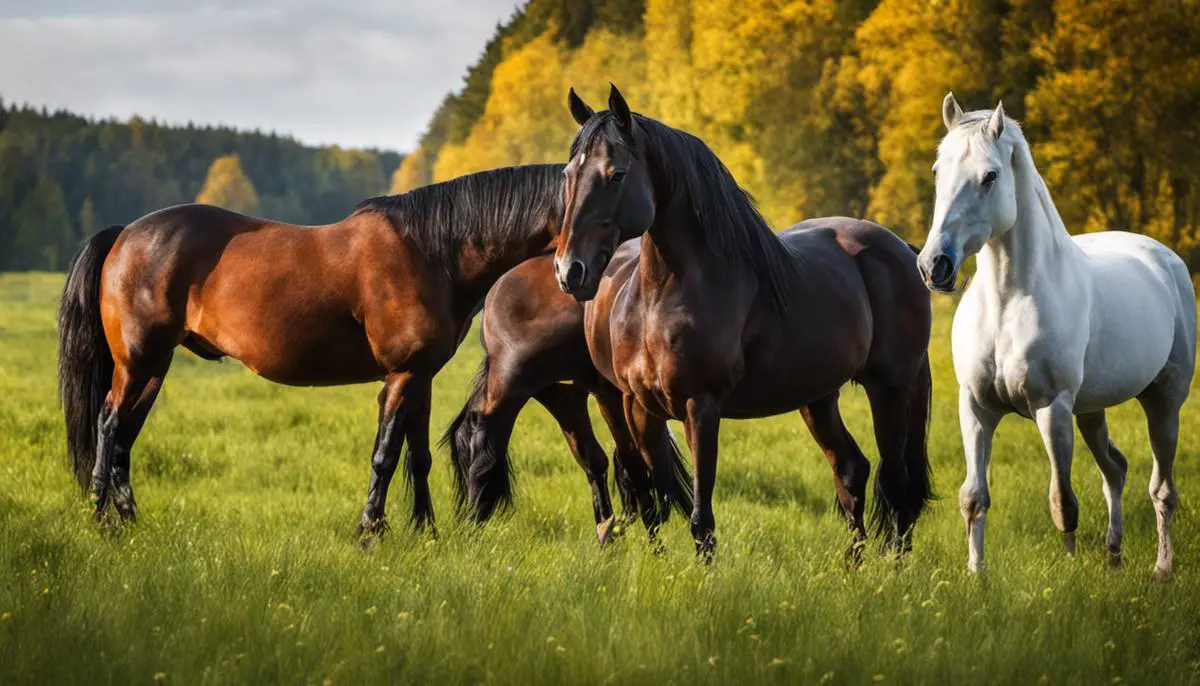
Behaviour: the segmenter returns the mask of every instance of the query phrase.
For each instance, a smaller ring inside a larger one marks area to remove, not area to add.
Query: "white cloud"
[[[340,3],[274,0],[246,5],[231,2],[201,3],[122,0],[100,11],[91,4],[57,0],[10,8],[0,0],[0,97],[92,115],[128,117],[134,113],[170,122],[220,123],[292,134],[306,142],[411,149],[436,105],[449,90],[459,88],[466,66],[475,60],[497,24],[512,15],[517,0],[412,0],[393,2],[346,0]]]

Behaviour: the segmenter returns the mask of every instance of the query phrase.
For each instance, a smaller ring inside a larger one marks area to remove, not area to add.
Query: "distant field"
[[[1183,502],[1176,519],[1176,577],[1168,584],[1153,583],[1154,516],[1145,490],[1151,463],[1139,408],[1129,404],[1109,413],[1113,439],[1132,461],[1126,494],[1126,567],[1110,571],[1103,552],[1105,511],[1098,470],[1079,441],[1074,481],[1082,509],[1078,559],[1065,560],[1047,509],[1048,463],[1032,423],[1010,417],[996,437],[987,546],[990,568],[982,579],[965,572],[966,543],[955,496],[964,474],[948,341],[952,302],[939,297],[933,356],[935,389],[931,450],[939,499],[919,525],[914,553],[900,567],[873,553],[859,570],[843,569],[844,525],[834,512],[830,470],[797,415],[724,425],[715,505],[719,546],[714,565],[697,564],[683,519],[668,524],[666,554],[651,554],[640,526],[602,552],[595,546],[588,488],[547,413],[531,406],[514,435],[519,505],[513,514],[479,532],[453,518],[448,456],[438,449],[432,479],[441,535],[436,541],[398,528],[370,555],[359,550],[352,535],[365,494],[375,415],[375,385],[313,390],[274,386],[233,363],[206,363],[181,350],[132,459],[141,522],[120,535],[94,528],[65,465],[62,419],[56,403],[54,314],[61,276],[3,275],[0,281],[0,682],[11,683],[592,683],[935,683],[1200,684],[1200,535],[1194,503],[1200,502],[1200,402],[1187,405],[1177,471]],[[437,381],[433,416],[438,433],[457,411],[480,353],[473,336]],[[875,462],[864,393],[846,388],[841,405],[851,430]],[[407,493],[397,486],[389,508],[397,525],[408,510]]]

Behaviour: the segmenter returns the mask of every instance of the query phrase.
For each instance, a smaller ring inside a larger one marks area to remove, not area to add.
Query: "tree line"
[[[919,243],[929,226],[933,194],[931,167],[942,128],[939,103],[950,89],[965,106],[993,107],[1002,99],[1009,114],[1021,121],[1041,171],[1068,226],[1074,232],[1120,229],[1151,234],[1177,250],[1195,271],[1200,266],[1200,0],[532,0],[499,28],[459,90],[442,102],[420,144],[392,176],[394,192],[496,165],[562,160],[575,128],[564,106],[566,89],[574,85],[593,105],[603,107],[609,80],[619,85],[635,109],[701,136],[713,147],[776,224],[782,227],[811,216],[849,214],[874,219]]]
[[[315,224],[335,221],[345,216],[360,200],[387,191],[388,179],[403,157],[396,152],[305,146],[290,138],[271,133],[245,132],[223,127],[173,127],[135,117],[128,121],[93,120],[66,112],[6,104],[0,99],[0,270],[65,270],[78,242],[103,226],[128,223],[153,210],[198,199],[286,221]]]

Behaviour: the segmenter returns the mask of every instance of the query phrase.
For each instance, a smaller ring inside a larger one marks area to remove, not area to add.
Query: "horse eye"
[[[627,172],[624,170],[617,170],[613,172],[610,178],[610,183],[618,183],[624,179]]]
[[[993,185],[997,178],[997,172],[993,171],[988,171],[983,178],[982,185],[986,187]]]

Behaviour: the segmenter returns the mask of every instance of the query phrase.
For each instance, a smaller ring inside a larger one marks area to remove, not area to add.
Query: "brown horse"
[[[551,255],[529,259],[500,278],[487,296],[481,322],[481,337],[485,354],[464,407],[447,430],[443,441],[450,446],[459,502],[468,506],[477,523],[486,522],[496,511],[510,506],[512,497],[509,443],[518,415],[531,398],[543,405],[560,425],[569,448],[591,484],[597,535],[602,548],[613,530],[614,516],[605,480],[608,460],[593,431],[587,407],[589,394],[594,395],[615,442],[613,464],[626,513],[639,512],[652,534],[663,502],[675,502],[685,514],[691,509],[691,480],[674,439],[665,431],[663,443],[655,446],[657,460],[672,467],[674,494],[657,494],[648,468],[625,422],[621,394],[597,373],[588,351],[584,333],[583,306],[558,288]]]
[[[413,524],[433,526],[434,516],[427,477],[431,464],[428,429],[432,378],[455,352],[492,283],[512,266],[552,249],[562,215],[562,165],[540,165],[494,170],[363,203],[347,218],[329,226],[303,227],[249,217],[212,206],[183,205],[154,212],[127,226],[104,229],[82,245],[70,268],[59,311],[59,386],[67,423],[68,448],[80,486],[93,492],[97,517],[103,516],[110,499],[123,519],[135,516],[135,505],[130,483],[130,452],[165,377],[176,347],[182,345],[207,360],[230,356],[269,381],[297,386],[336,385],[383,380],[367,500],[359,524],[362,535],[383,532],[386,496],[404,443],[408,445],[406,468],[414,493]]]
[[[911,545],[911,529],[931,495],[925,432],[932,389],[927,354],[931,323],[930,297],[916,266],[916,250],[884,228],[869,222],[844,218],[812,219],[776,236],[726,168],[700,139],[632,112],[614,86],[607,111],[596,113],[571,91],[568,104],[581,129],[572,144],[567,168],[566,209],[554,264],[563,290],[589,302],[584,326],[596,368],[624,394],[625,414],[640,445],[654,444],[664,430],[666,418],[683,419],[693,460],[695,501],[691,524],[698,551],[708,557],[715,546],[712,505],[721,418],[759,418],[798,409],[832,464],[839,500],[857,542],[865,537],[862,515],[869,464],[844,426],[837,407],[839,388],[848,381],[860,382],[869,396],[881,461],[876,486],[877,530],[904,549]],[[619,242],[641,235],[640,256],[627,257]],[[604,272],[610,257],[625,264]]]

